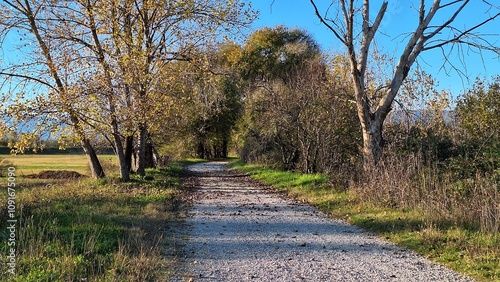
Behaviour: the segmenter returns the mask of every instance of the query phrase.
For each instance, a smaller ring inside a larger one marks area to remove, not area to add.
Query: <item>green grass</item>
[[[308,202],[334,217],[343,219],[400,245],[416,251],[432,260],[442,263],[459,272],[472,276],[481,281],[500,281],[500,233],[483,233],[468,226],[463,226],[458,223],[450,222],[445,219],[440,220],[434,215],[426,214],[419,210],[401,209],[391,209],[379,203],[362,202],[355,192],[336,189],[330,185],[328,177],[324,175],[307,175],[273,170],[257,165],[246,165],[238,161],[232,162],[232,167],[249,174],[254,178],[287,193],[298,200]]]
[[[76,171],[82,174],[90,176],[90,172],[86,156],[82,154],[66,154],[44,155],[31,154],[29,155],[0,155],[0,160],[2,160],[6,163],[10,163],[16,167],[16,170],[19,175],[25,175],[36,174],[44,170],[71,170]],[[112,166],[116,161],[116,157],[113,155],[98,155],[99,158],[103,166]]]
[[[180,162],[161,169],[149,169],[145,178],[134,177],[132,181],[124,183],[112,177],[97,181],[88,179],[66,182],[46,180],[35,184],[21,177],[17,179],[16,198],[17,207],[18,231],[16,239],[17,259],[16,276],[6,276],[7,264],[0,264],[1,281],[163,281],[171,261],[166,260],[163,253],[170,240],[164,233],[165,228],[178,222],[179,218],[177,210],[182,192],[179,177],[186,162]],[[8,252],[7,211],[6,190],[0,198],[0,251],[3,257]],[[52,160],[60,160],[69,156],[41,156],[38,160],[44,160],[43,168],[48,170]],[[22,168],[31,162],[21,157],[22,162],[15,164]],[[6,178],[1,178],[2,183],[6,183]],[[32,159],[33,166],[36,162]]]

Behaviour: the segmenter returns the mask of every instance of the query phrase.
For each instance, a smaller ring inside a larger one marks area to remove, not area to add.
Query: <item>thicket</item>
[[[437,219],[466,226],[486,232],[498,232],[500,228],[500,191],[498,187],[500,151],[498,138],[500,81],[498,77],[489,80],[479,78],[473,87],[454,101],[450,93],[436,90],[437,86],[432,77],[419,70],[412,73],[404,87],[402,100],[391,112],[385,127],[383,156],[377,166],[367,169],[363,167],[361,134],[349,82],[346,75],[349,69],[342,55],[327,59],[305,32],[278,27],[273,29],[263,29],[252,35],[243,48],[241,56],[247,63],[240,65],[240,72],[245,83],[243,111],[235,135],[235,147],[241,159],[247,162],[264,164],[275,168],[306,173],[328,173],[337,188],[356,190],[363,199],[395,208],[414,208],[433,215]]]
[[[265,28],[254,33],[245,44],[241,60],[246,63],[240,64],[239,72],[243,73],[242,79],[246,82],[244,111],[238,127],[236,144],[239,156],[246,161],[264,163],[277,168],[310,173],[348,170],[354,160],[352,157],[357,153],[360,140],[354,107],[349,92],[349,88],[335,77],[335,70],[329,68],[329,62],[312,38],[305,31],[289,29],[281,26],[273,29]],[[342,66],[342,61],[338,64],[334,62],[335,67]],[[331,59],[340,61],[340,57]]]

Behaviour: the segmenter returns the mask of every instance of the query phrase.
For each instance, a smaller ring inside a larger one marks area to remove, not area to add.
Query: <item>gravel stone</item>
[[[270,189],[257,184],[249,178],[228,169],[226,162],[209,162],[192,165],[188,169],[196,178],[196,195],[193,206],[189,211],[183,230],[185,241],[180,251],[179,266],[175,274],[171,277],[171,281],[475,281],[429,260],[411,251],[403,249],[343,221],[329,217],[315,208],[288,198]]]

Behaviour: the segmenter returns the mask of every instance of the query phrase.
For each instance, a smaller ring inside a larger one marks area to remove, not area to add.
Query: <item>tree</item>
[[[159,127],[152,124],[153,119],[150,112],[157,113],[154,106],[159,96],[169,94],[157,92],[163,80],[171,74],[164,71],[169,62],[181,60],[193,61],[193,50],[226,32],[246,26],[252,21],[254,16],[251,9],[246,9],[238,1],[210,0],[168,2],[147,0],[137,1],[110,1],[76,1],[87,10],[85,14],[92,30],[91,44],[83,43],[83,47],[91,47],[90,51],[94,52],[105,76],[106,88],[116,96],[120,92],[124,93],[127,111],[122,114],[123,120],[129,120],[129,124],[138,131],[137,174],[144,176],[146,164],[146,146],[150,141],[151,129]],[[111,113],[111,126],[114,143],[120,162],[120,172],[124,179],[130,169],[130,159],[131,133],[136,130],[130,127],[126,129],[125,140],[126,147],[124,149],[119,136],[118,121],[112,121],[115,115]],[[81,45],[80,37],[76,34],[68,38]],[[100,27],[100,33],[93,31],[94,27]]]
[[[241,80],[230,59],[239,53],[240,47],[233,43],[227,42],[199,50],[195,61],[189,62],[178,62],[170,66],[178,66],[177,75],[169,87],[171,96],[176,98],[174,103],[177,109],[171,109],[175,116],[182,116],[182,120],[175,122],[178,126],[169,126],[168,130],[162,129],[166,134],[162,135],[162,139],[172,138],[173,135],[179,135],[183,142],[182,146],[185,151],[200,158],[224,158],[228,156],[232,130],[240,115],[242,100]],[[180,152],[178,146],[175,151]]]
[[[71,75],[66,74],[70,60],[65,52],[56,45],[52,45],[48,37],[51,26],[50,18],[43,4],[27,1],[10,1],[4,0],[3,5],[3,17],[0,22],[3,36],[7,36],[11,31],[15,30],[32,35],[33,42],[37,45],[34,62],[11,66],[1,71],[0,73],[7,81],[20,80],[19,85],[25,85],[27,81],[42,88],[49,93],[49,99],[39,98],[37,105],[31,108],[22,107],[15,112],[21,119],[26,117],[23,113],[33,114],[37,109],[40,114],[59,110],[64,116],[65,122],[70,124],[77,138],[80,142],[88,158],[93,178],[101,178],[105,175],[96,153],[86,132],[85,127],[74,102],[74,93],[72,87]],[[24,99],[18,99],[17,101],[22,103]]]
[[[194,133],[196,145],[196,155],[200,158],[228,158],[228,148],[231,136],[231,132],[236,122],[240,115],[241,101],[241,91],[237,84],[235,79],[231,77],[218,77],[213,81],[213,85],[199,89],[194,94],[198,97],[194,97],[195,107],[199,111],[194,115],[195,119],[191,125]],[[202,81],[199,85],[203,85]]]
[[[239,67],[244,79],[251,81],[270,81],[275,79],[279,79],[284,81],[292,77],[290,74],[296,70],[300,64],[307,60],[316,58],[320,55],[320,50],[318,45],[308,33],[298,29],[289,29],[283,26],[278,26],[273,28],[266,27],[256,31],[249,37],[244,47],[244,51],[239,61]]]
[[[350,73],[356,101],[358,117],[361,125],[363,138],[363,152],[365,168],[376,165],[381,157],[384,141],[382,133],[384,122],[392,108],[396,96],[417,59],[423,52],[435,49],[441,49],[445,55],[445,60],[448,64],[446,47],[462,46],[477,50],[489,50],[500,54],[500,49],[489,42],[477,32],[480,27],[492,22],[500,16],[498,7],[486,1],[480,1],[491,8],[487,13],[481,15],[482,19],[473,23],[470,27],[457,27],[453,25],[458,17],[467,9],[474,9],[478,1],[462,0],[445,1],[435,0],[429,5],[425,5],[427,1],[421,0],[417,10],[418,14],[416,27],[406,38],[406,45],[397,62],[395,68],[384,83],[374,88],[368,87],[367,75],[371,62],[369,56],[372,43],[387,11],[388,2],[384,0],[374,18],[369,14],[372,12],[370,0],[363,0],[361,6],[358,1],[350,0],[332,1],[328,7],[325,14],[321,13],[316,1],[310,0],[321,23],[326,26],[341,43],[346,47],[351,68]],[[329,12],[335,15],[330,18]]]
[[[290,120],[296,120],[298,113],[295,109],[293,95],[288,87],[288,83],[295,78],[300,68],[308,60],[318,59],[320,54],[319,47],[309,35],[303,31],[296,29],[289,29],[283,26],[278,26],[273,28],[262,28],[251,35],[244,46],[238,65],[243,78],[247,83],[245,108],[246,112],[245,131],[241,154],[244,159],[250,159],[252,154],[257,158],[271,154],[276,154],[276,157],[270,155],[270,159],[279,158],[284,169],[290,170],[295,168],[299,155],[298,146]]]
[[[482,140],[487,140],[495,137],[498,138],[498,126],[500,123],[500,76],[496,76],[493,81],[489,83],[483,80],[477,79],[473,88],[464,94],[459,101],[456,110],[459,121],[459,125],[464,129],[469,138],[476,138]]]
[[[138,160],[137,173],[144,176],[146,159],[145,153],[147,142],[146,138],[156,126],[152,125],[149,113],[152,109],[159,95],[165,95],[169,93],[156,93],[159,86],[166,77],[173,74],[169,74],[163,71],[170,62],[181,60],[192,61],[197,59],[193,57],[196,49],[209,43],[227,32],[247,26],[255,18],[252,10],[238,1],[208,0],[167,2],[159,1],[144,0],[140,1],[109,1],[107,6],[112,8],[107,14],[112,18],[121,15],[113,24],[112,34],[115,47],[115,53],[119,55],[118,63],[123,77],[127,77],[126,86],[133,94],[133,104],[138,132]]]
[[[334,63],[334,67],[330,68],[312,37],[303,31],[280,26],[273,28],[264,28],[253,33],[245,45],[239,66],[247,82],[244,108],[245,114],[240,126],[240,155],[244,160],[265,162],[287,170],[297,170],[309,173],[332,171],[341,163],[349,163],[345,148],[353,148],[357,150],[356,141],[350,135],[353,131],[354,123],[345,109],[351,109],[343,84],[335,69],[340,67],[341,61]]]

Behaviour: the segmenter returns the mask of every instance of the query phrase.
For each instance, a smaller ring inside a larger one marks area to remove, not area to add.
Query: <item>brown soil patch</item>
[[[42,171],[37,174],[30,175],[26,176],[27,178],[40,179],[77,179],[87,177],[75,171],[61,170],[44,170],[46,171]]]

